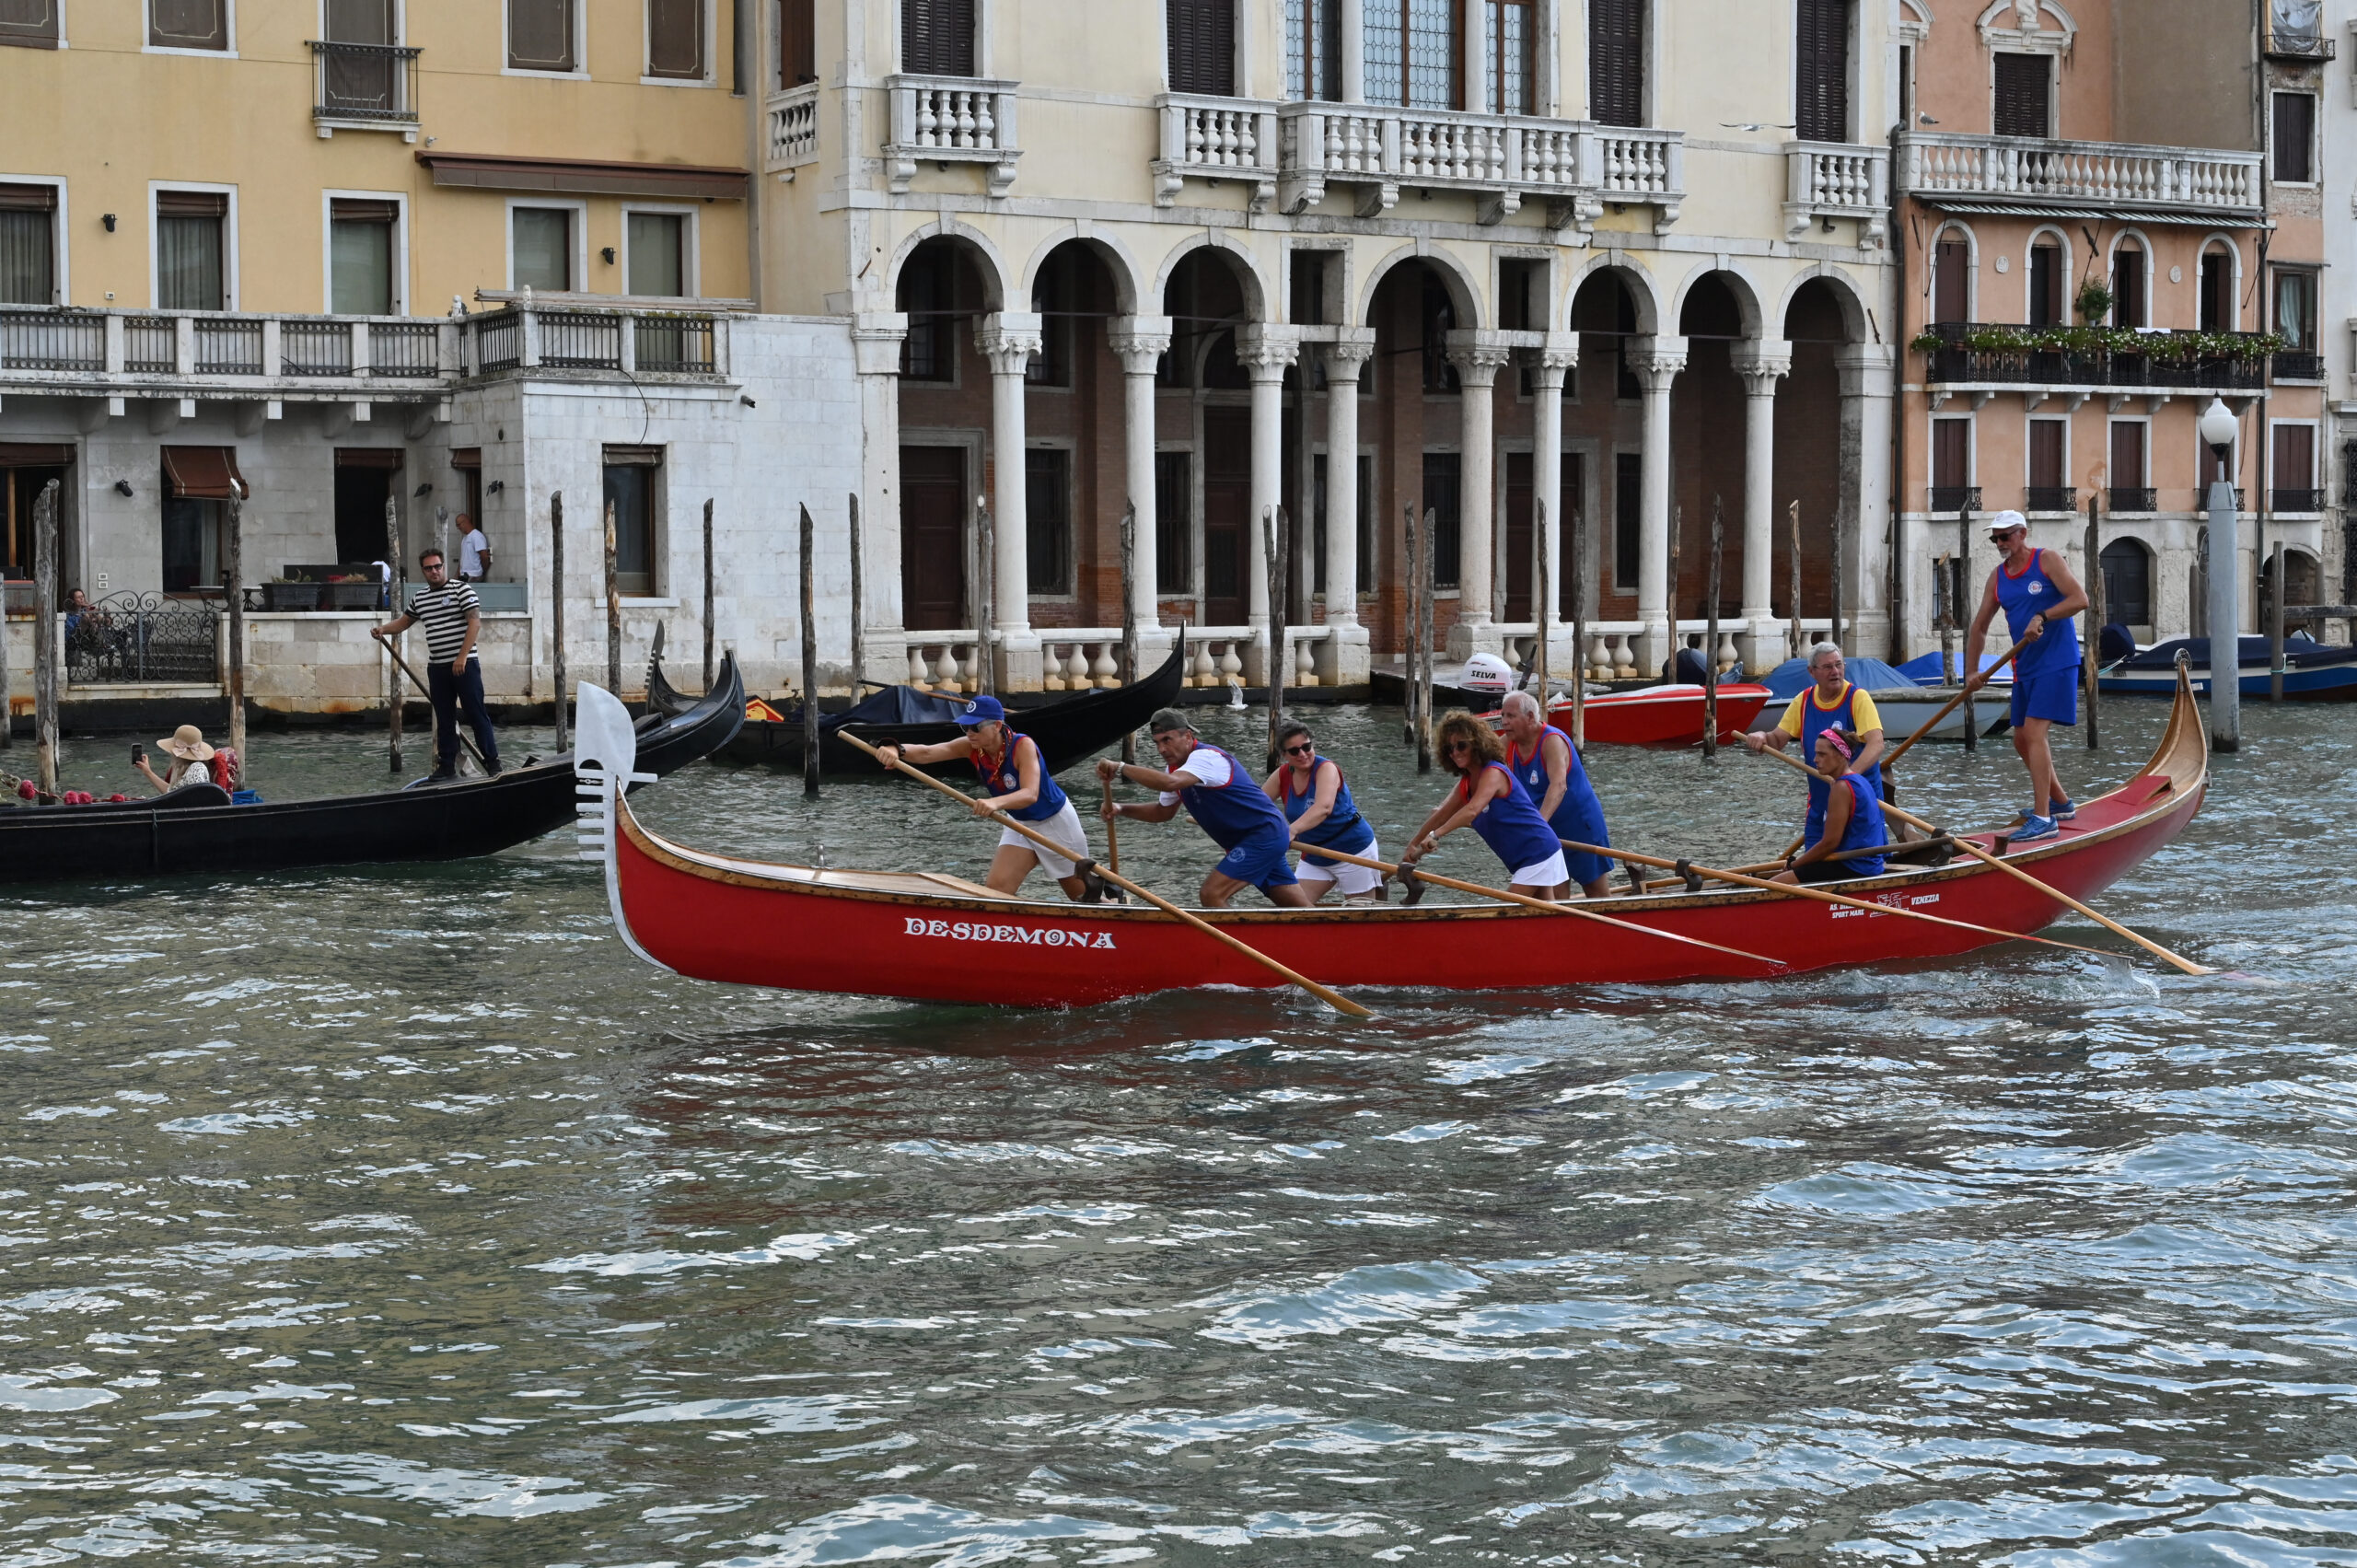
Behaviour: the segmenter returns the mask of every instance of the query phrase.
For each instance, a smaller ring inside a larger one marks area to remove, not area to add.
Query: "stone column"
[[[1741,616],[1745,624],[1738,635],[1738,652],[1747,671],[1757,676],[1781,659],[1782,637],[1764,624],[1773,618],[1773,549],[1776,537],[1773,493],[1774,411],[1777,385],[1792,369],[1791,343],[1786,340],[1757,340],[1736,345],[1732,365],[1746,387],[1745,485],[1742,528]]]
[[[864,678],[896,683],[907,679],[900,543],[899,375],[909,318],[903,313],[863,313],[853,318],[853,333],[863,436],[862,500],[863,586],[867,668],[858,673]]]
[[[1319,679],[1329,685],[1360,685],[1371,679],[1371,638],[1357,616],[1358,543],[1355,530],[1359,505],[1357,477],[1359,375],[1375,351],[1376,331],[1366,328],[1341,328],[1323,354],[1327,375],[1326,624],[1336,629],[1318,647]]]
[[[1494,477],[1494,383],[1498,371],[1511,361],[1512,354],[1492,331],[1449,332],[1447,354],[1460,379],[1459,612],[1447,638],[1448,657],[1462,660],[1476,652],[1501,653],[1504,644],[1493,619],[1496,544]]]
[[[1639,619],[1643,624],[1636,663],[1641,673],[1659,672],[1667,659],[1674,630],[1668,577],[1669,540],[1672,513],[1670,431],[1672,387],[1687,362],[1687,343],[1683,337],[1641,336],[1628,340],[1631,368],[1640,380],[1643,395],[1643,474],[1639,574]]]
[[[1004,312],[982,317],[976,328],[976,347],[990,365],[993,380],[993,530],[996,568],[993,577],[994,624],[1001,641],[1001,685],[1011,691],[1041,690],[1040,645],[1028,622],[1028,500],[1026,482],[1026,369],[1043,344],[1042,319],[1036,313]]]
[[[1169,350],[1173,340],[1172,319],[1166,316],[1132,316],[1114,319],[1109,324],[1109,344],[1121,362],[1124,376],[1126,501],[1136,512],[1133,576],[1124,586],[1138,625],[1142,660],[1150,655],[1155,663],[1170,642],[1158,621],[1157,527],[1155,469],[1155,375],[1160,357]]]
[[[1562,484],[1562,397],[1567,376],[1578,364],[1578,339],[1575,333],[1550,333],[1538,359],[1538,389],[1535,400],[1533,469],[1534,520],[1553,601],[1545,619],[1549,629],[1549,667],[1551,672],[1568,670],[1576,665],[1567,618],[1561,610],[1566,590],[1561,545],[1567,530]],[[1570,569],[1577,574],[1582,563],[1573,563]]]
[[[1848,633],[1852,651],[1887,659],[1899,650],[1893,645],[1889,575],[1893,484],[1890,470],[1898,352],[1888,345],[1858,343],[1837,352],[1841,397],[1840,435],[1844,505],[1851,559],[1843,595],[1847,617],[1854,629]]]
[[[1237,331],[1237,356],[1251,379],[1251,473],[1248,553],[1249,575],[1248,623],[1258,630],[1251,657],[1260,661],[1247,669],[1247,684],[1265,685],[1268,656],[1265,633],[1270,621],[1270,588],[1264,537],[1264,516],[1284,502],[1282,488],[1283,424],[1283,378],[1298,355],[1298,336],[1291,328],[1255,324]]]

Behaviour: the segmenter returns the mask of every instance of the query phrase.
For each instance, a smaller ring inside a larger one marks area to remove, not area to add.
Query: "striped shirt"
[[[421,590],[411,601],[408,613],[415,621],[423,624],[427,633],[429,659],[444,665],[456,659],[465,643],[468,616],[479,612],[479,599],[473,587],[464,583],[446,582],[442,587]]]

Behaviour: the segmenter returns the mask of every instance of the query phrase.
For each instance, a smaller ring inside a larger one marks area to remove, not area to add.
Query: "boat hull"
[[[2316,702],[2357,702],[2357,664],[2337,664],[2318,668],[2287,669],[2282,683],[2287,700]],[[2176,677],[2174,670],[2115,671],[2099,676],[2099,689],[2105,695],[2167,697],[2175,691]],[[2241,696],[2266,699],[2271,691],[2270,676],[2264,668],[2255,671],[2246,668],[2240,672],[2237,683]],[[2207,697],[2212,691],[2211,671],[2205,667],[2194,667],[2189,673],[2195,693]]]
[[[1706,726],[1705,693],[1700,685],[1675,685],[1591,697],[1585,702],[1585,740],[1590,744],[1630,745],[1690,745],[1701,741]],[[1740,736],[1758,717],[1771,696],[1767,688],[1751,683],[1732,683],[1719,687],[1716,708],[1722,741]],[[1550,711],[1550,723],[1567,728],[1573,712],[1569,701],[1558,701]]]

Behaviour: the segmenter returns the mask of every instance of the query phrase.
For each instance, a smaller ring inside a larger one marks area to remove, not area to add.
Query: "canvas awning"
[[[689,165],[614,162],[420,151],[415,160],[428,168],[436,186],[516,191],[692,199],[747,200],[752,177],[746,169]]]
[[[2077,219],[2143,226],[2177,225],[2226,228],[2257,226],[2264,221],[2259,214],[2224,209],[2120,209],[2075,205],[2059,202],[2047,203],[1980,200],[1937,192],[1918,192],[1916,198],[1932,207],[1962,213],[2059,219]]]
[[[161,449],[168,495],[177,498],[211,499],[244,499],[251,494],[238,467],[234,447],[166,446]]]

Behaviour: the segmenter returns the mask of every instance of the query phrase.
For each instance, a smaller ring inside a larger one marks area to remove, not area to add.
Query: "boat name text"
[[[1023,926],[906,917],[906,935],[950,939],[1039,946],[1115,949],[1115,944],[1109,932],[1086,932]]]

